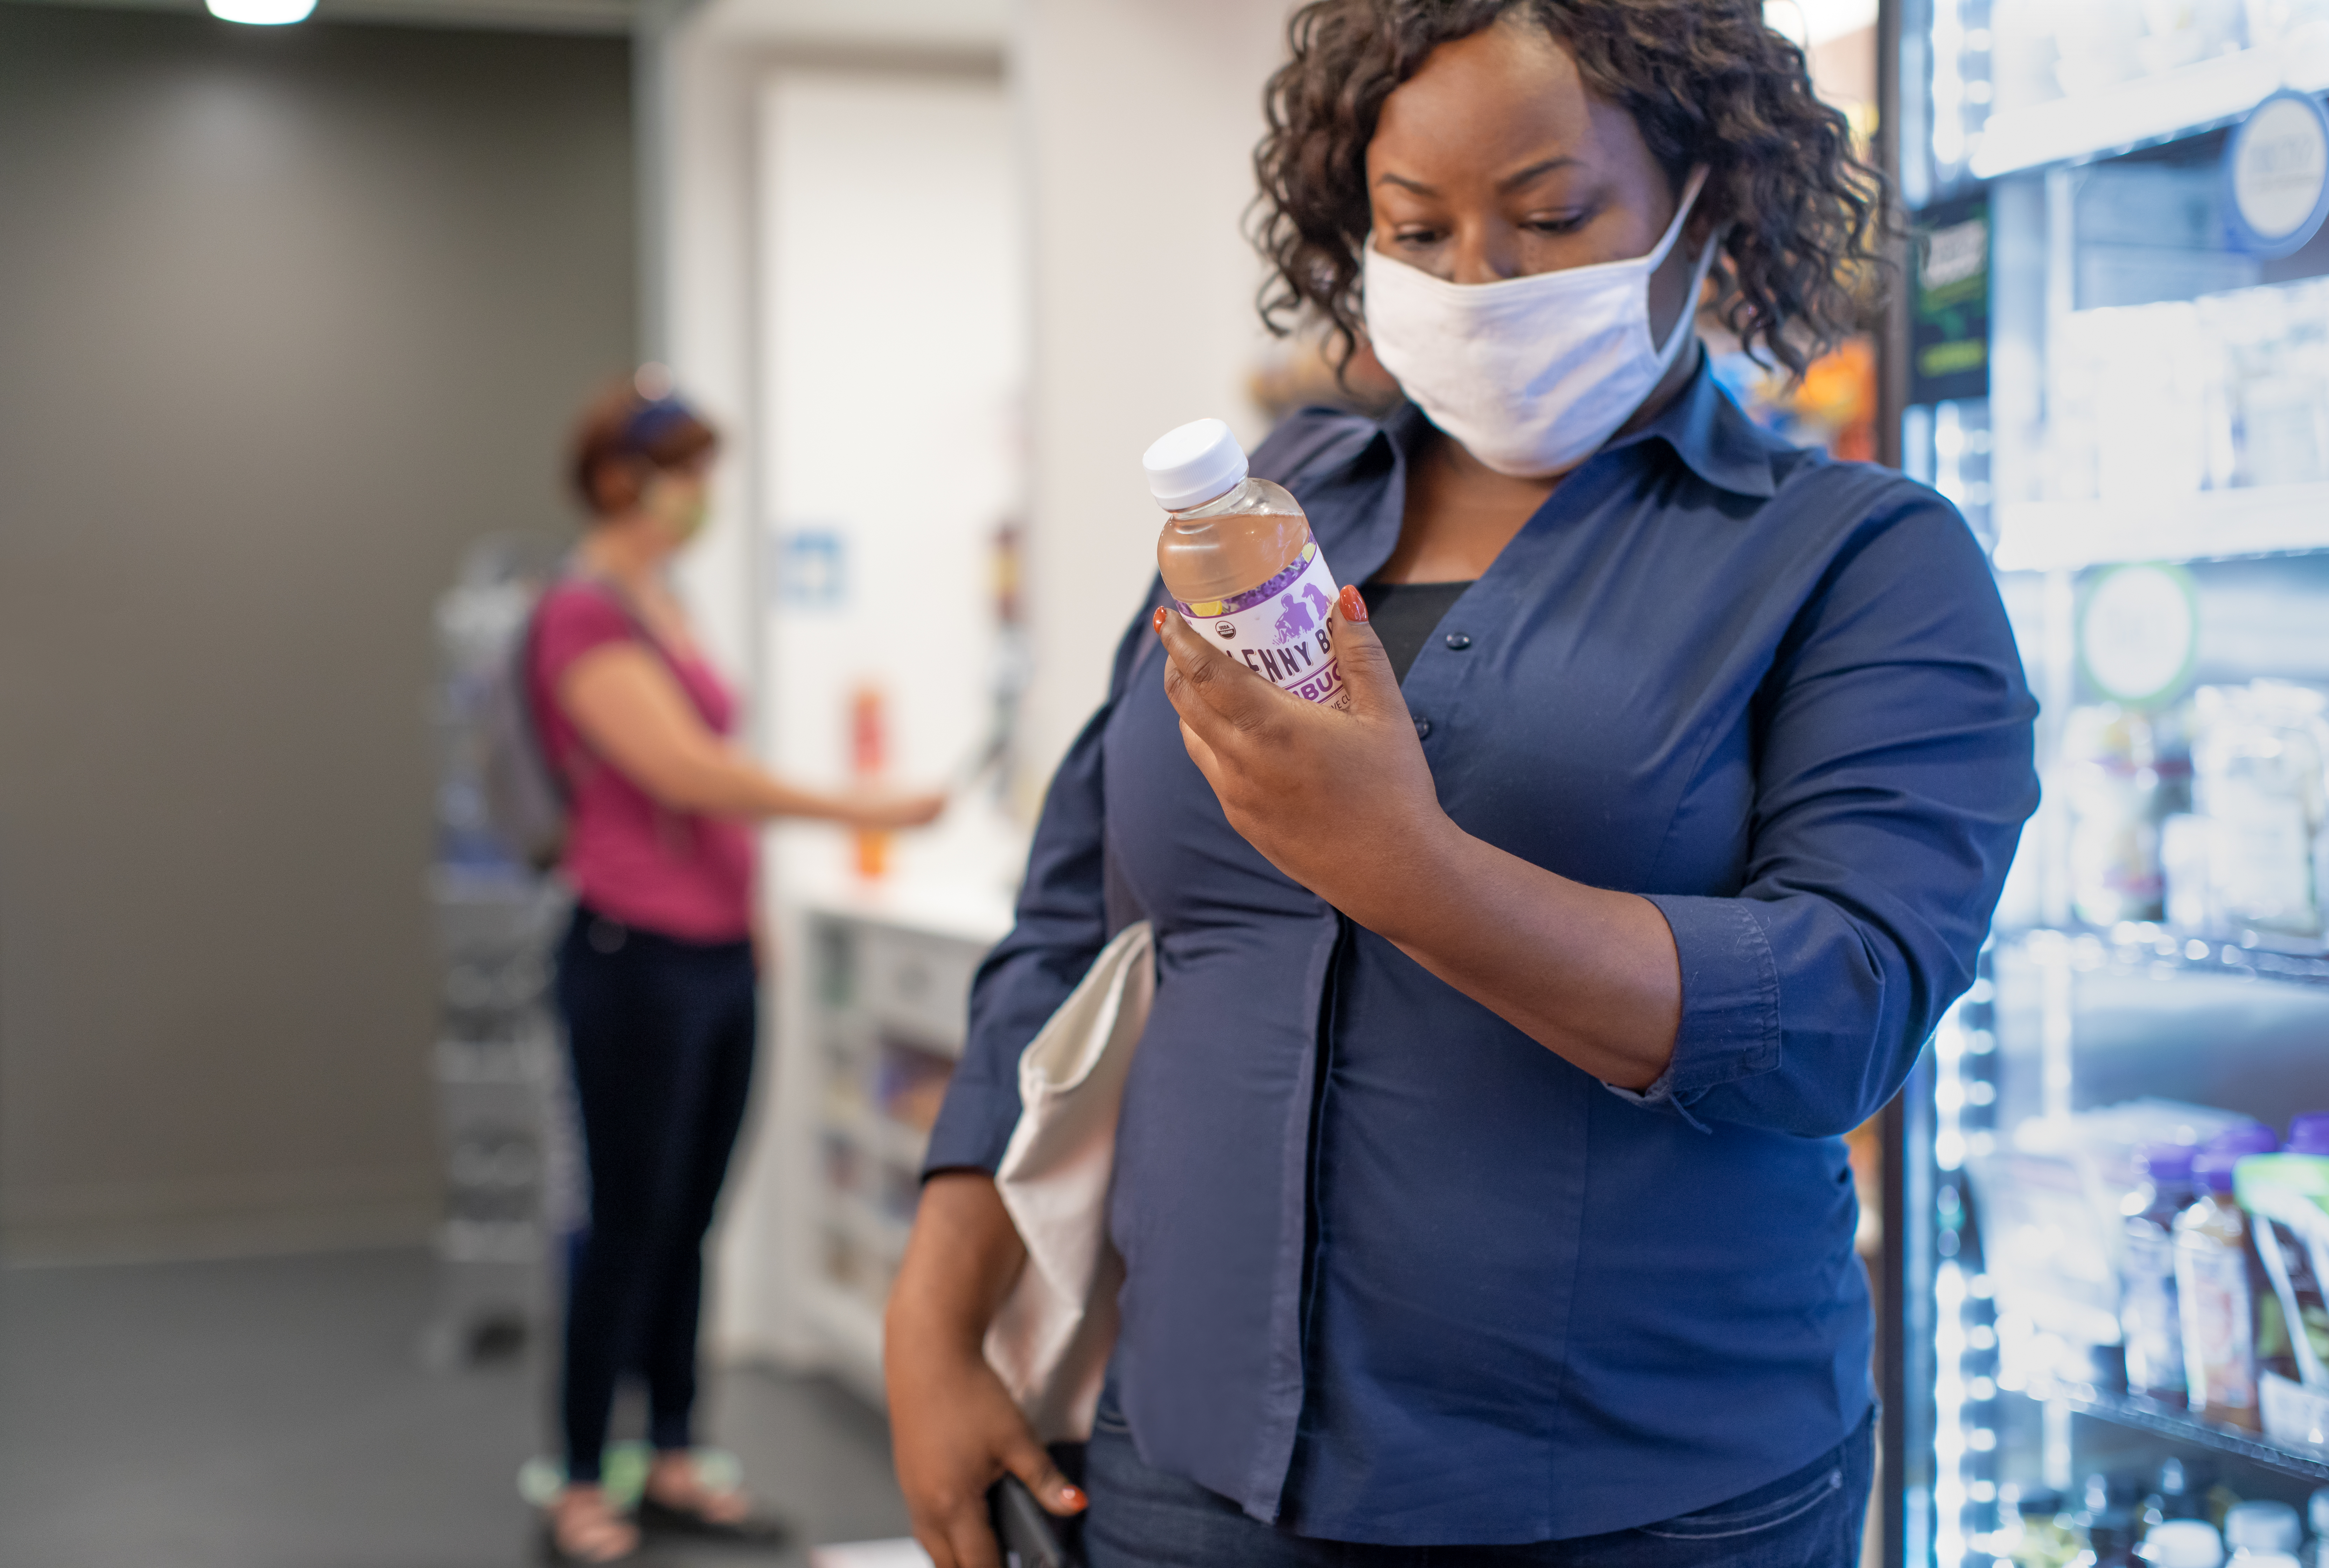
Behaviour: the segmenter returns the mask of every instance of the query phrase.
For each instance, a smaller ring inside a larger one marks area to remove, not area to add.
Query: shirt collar
[[[1681,392],[1645,427],[1611,440],[1594,456],[1662,439],[1699,477],[1722,490],[1767,499],[1777,492],[1771,459],[1794,448],[1750,421],[1713,378],[1710,356],[1701,348],[1697,367]],[[1427,417],[1411,402],[1404,401],[1383,420],[1383,429],[1402,458],[1412,453],[1428,425]]]

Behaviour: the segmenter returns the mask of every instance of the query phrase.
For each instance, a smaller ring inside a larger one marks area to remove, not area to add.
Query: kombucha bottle
[[[1224,421],[1208,418],[1173,430],[1152,445],[1143,459],[1152,494],[1169,515],[1157,547],[1159,571],[1182,616],[1214,646],[1274,684],[1307,700],[1347,711],[1350,702],[1332,645],[1330,617],[1337,589],[1298,503],[1282,486],[1249,476],[1246,456]]]

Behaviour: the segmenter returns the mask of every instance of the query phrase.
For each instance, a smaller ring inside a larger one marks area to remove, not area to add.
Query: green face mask
[[[702,530],[708,517],[708,500],[702,484],[661,477],[651,482],[643,499],[643,508],[657,520],[675,544],[686,544]]]

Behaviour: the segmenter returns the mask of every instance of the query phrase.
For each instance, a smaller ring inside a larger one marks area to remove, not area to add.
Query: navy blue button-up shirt
[[[1109,1223],[1127,1270],[1115,1370],[1123,1410],[1144,1458],[1308,1536],[1388,1544],[1524,1543],[1631,1527],[1712,1505],[1787,1475],[1844,1439],[1870,1408],[1872,1320],[1842,1135],[1892,1096],[1942,1011],[1965,987],[2035,789],[2030,694],[2000,600],[1975,539],[1946,502],[1895,473],[1794,449],[1748,422],[1702,369],[1653,423],[1577,468],[1448,613],[1402,682],[1445,809],[1466,831],[1570,879],[1645,894],[1668,920],[1682,963],[1683,1017],[1670,1069],[1643,1095],[1613,1092],[1281,875],[1233,830],[1183,746],[1144,612],[1118,650],[1111,695],[1061,764],[1037,830],[1015,926],[976,978],[967,1051],[931,1140],[929,1167],[995,1167],[1018,1114],[1016,1060],[1132,904],[1155,924],[1160,986],[1125,1094]],[[1422,417],[1406,407],[1381,424],[1315,410],[1290,419],[1253,458],[1300,499],[1339,581],[1365,581],[1392,553]]]

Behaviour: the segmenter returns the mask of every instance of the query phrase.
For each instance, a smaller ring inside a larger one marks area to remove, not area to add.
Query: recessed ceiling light
[[[255,25],[279,25],[296,23],[306,19],[315,8],[316,0],[205,0],[211,14],[225,21]]]

